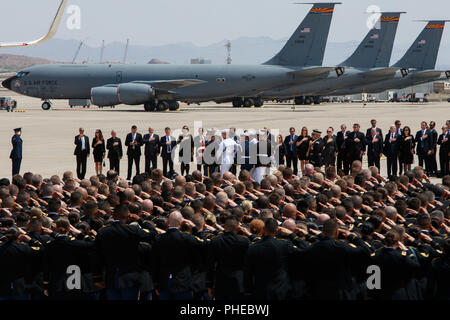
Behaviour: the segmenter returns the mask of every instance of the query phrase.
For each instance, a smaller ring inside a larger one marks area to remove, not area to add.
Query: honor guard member
[[[139,225],[128,225],[129,217],[129,210],[127,205],[122,204],[114,208],[112,224],[104,228],[100,229],[95,240],[96,262],[96,272],[94,279],[98,286],[106,288],[106,300],[138,300],[139,290],[143,284],[143,280],[140,263],[140,254],[139,250],[141,242],[151,243],[154,239],[157,233],[150,223],[138,222],[145,226],[145,229]],[[104,275],[104,285],[102,281],[102,275]]]
[[[271,161],[271,155],[272,155],[270,142],[267,140],[266,131],[260,131],[258,135],[258,142],[256,146],[257,157],[256,158],[256,164],[252,174],[252,179],[259,183],[270,173]]]
[[[123,155],[122,144],[121,139],[117,137],[117,134],[115,130],[111,130],[111,137],[107,141],[108,158],[110,162],[110,170],[114,170],[119,176],[120,174],[120,159],[121,161]]]
[[[13,149],[12,150],[10,154],[10,158],[12,161],[12,174],[13,176],[20,173],[20,170],[22,158],[22,148],[23,142],[21,138],[21,128],[17,128],[15,129],[14,130],[15,134],[13,136],[11,141]]]
[[[225,221],[224,226],[225,231],[221,234],[213,238],[210,245],[211,258],[208,263],[207,284],[209,295],[211,297],[215,296],[216,300],[227,300],[242,299],[244,292],[244,285],[243,281],[244,275],[244,266],[245,256],[250,243],[249,237],[237,235],[239,229],[239,222],[237,218],[233,216],[228,216]]]
[[[237,151],[237,144],[234,139],[230,138],[230,130],[222,130],[222,136],[223,140],[220,144],[216,156],[218,160],[221,159],[221,168],[220,173],[223,178],[224,173],[229,172],[234,162],[235,155]]]
[[[318,168],[322,167],[322,152],[324,147],[324,143],[321,137],[322,132],[318,130],[313,130],[312,135],[312,140],[310,141],[309,160],[311,164]]]

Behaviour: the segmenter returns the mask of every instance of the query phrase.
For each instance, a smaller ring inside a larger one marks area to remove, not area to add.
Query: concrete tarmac
[[[278,129],[283,136],[287,134],[290,126],[296,127],[298,134],[303,126],[307,126],[310,132],[314,129],[320,129],[324,134],[330,125],[337,131],[344,122],[351,131],[353,123],[357,122],[361,124],[361,130],[365,133],[370,124],[370,119],[378,119],[378,125],[385,134],[397,119],[402,121],[402,127],[406,125],[411,127],[413,134],[420,129],[420,122],[424,120],[428,122],[432,120],[436,121],[439,135],[442,126],[450,117],[450,104],[445,102],[441,103],[414,104],[406,103],[370,103],[365,106],[361,103],[342,104],[338,103],[309,106],[296,106],[294,111],[291,104],[266,104],[264,108],[236,109],[229,104],[217,105],[213,103],[205,103],[200,106],[181,104],[181,111],[174,112],[152,113],[144,112],[143,106],[118,106],[114,109],[108,108],[70,109],[66,100],[53,101],[52,111],[42,111],[40,99],[19,96],[9,91],[1,91],[0,96],[11,96],[18,101],[18,112],[10,113],[0,110],[0,177],[11,177],[11,162],[9,158],[13,128],[23,127],[23,157],[21,173],[28,172],[39,173],[46,177],[56,174],[60,175],[67,170],[75,171],[76,163],[74,155],[74,139],[79,127],[84,127],[86,135],[92,140],[96,129],[101,129],[106,139],[110,137],[111,129],[116,130],[123,143],[132,125],[137,125],[141,134],[147,133],[149,125],[154,128],[157,134],[164,135],[164,128],[168,126],[179,131],[184,124],[191,128],[191,132],[195,137],[194,127],[199,127],[198,120],[205,129],[216,128],[220,130],[235,127],[239,129],[252,129],[257,130],[268,126],[274,133]],[[92,155],[88,160],[87,178],[95,173],[94,162]],[[121,163],[121,176],[126,176],[127,159],[125,154]],[[386,176],[386,163],[382,160],[382,174]],[[141,157],[141,170],[144,170],[144,157]],[[105,171],[110,167],[108,162]],[[415,164],[419,160],[415,156]],[[126,155],[126,146],[123,151]]]

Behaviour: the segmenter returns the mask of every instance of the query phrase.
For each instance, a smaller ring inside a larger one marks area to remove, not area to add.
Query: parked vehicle
[[[0,97],[0,110],[6,110],[9,112],[13,112],[17,107],[17,102],[10,97]]]

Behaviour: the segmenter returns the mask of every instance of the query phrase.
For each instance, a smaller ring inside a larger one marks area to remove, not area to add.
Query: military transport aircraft
[[[328,95],[338,89],[342,89],[357,85],[379,81],[395,75],[400,68],[395,67],[388,68],[391,57],[394,42],[400,17],[403,12],[382,12],[378,23],[368,33],[352,55],[345,61],[336,67],[337,73],[331,73],[324,79],[294,86],[286,86],[266,91],[261,94],[264,100],[271,100],[277,98],[290,98],[295,97],[295,104],[310,104],[318,101],[319,97]]]
[[[377,93],[392,89],[400,89],[420,84],[442,79],[441,77],[445,72],[445,78],[450,78],[450,71],[445,71],[435,70],[438,55],[446,20],[433,20],[427,22],[426,26],[402,58],[395,64],[391,67],[398,67],[408,71],[407,76],[399,72],[391,79],[373,83],[364,87],[348,88],[337,91],[333,94],[340,95],[346,95],[364,92],[369,93]]]
[[[250,92],[255,96],[268,89],[311,81],[336,70],[335,67],[320,67],[330,24],[336,3],[314,3],[305,20],[295,32],[293,36],[284,47],[273,59],[262,65],[116,65],[112,64],[92,65],[71,65],[67,64],[51,65],[42,65],[23,69],[16,75],[4,81],[3,86],[23,95],[44,99],[42,107],[45,111],[51,108],[50,99],[90,99],[94,105],[109,106],[121,104],[132,105],[144,104],[145,111],[156,111],[175,110],[179,108],[178,101],[189,102],[198,102],[224,99],[245,96]],[[249,105],[261,102],[244,100],[243,104]]]

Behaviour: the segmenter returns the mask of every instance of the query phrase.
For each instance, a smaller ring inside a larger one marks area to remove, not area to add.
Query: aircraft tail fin
[[[340,65],[345,67],[366,68],[377,68],[388,67],[390,62],[395,38],[400,18],[400,15],[404,12],[382,12],[380,18],[376,25],[369,32],[352,55]]]
[[[271,59],[263,64],[267,65],[298,66],[322,66],[324,55],[332,18],[334,11],[335,5],[340,4],[335,2],[329,2],[327,3],[312,3],[313,7],[280,52]]]
[[[404,68],[413,68],[419,70],[427,70],[434,69],[436,64],[439,49],[445,25],[446,20],[432,20],[434,21],[429,21],[416,40],[405,54],[394,66]]]

